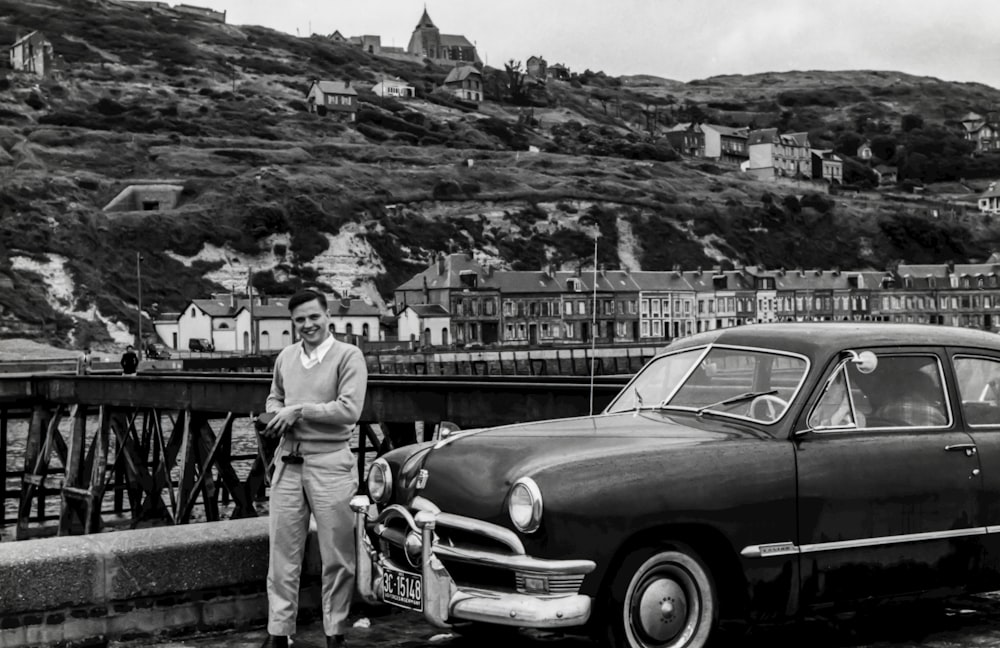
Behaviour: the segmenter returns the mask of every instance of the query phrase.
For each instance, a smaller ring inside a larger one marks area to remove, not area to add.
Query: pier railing
[[[253,415],[261,411],[270,385],[270,376],[258,374],[197,374],[179,373],[132,376],[11,375],[0,377],[0,484],[5,506],[0,511],[0,528],[17,540],[55,532],[62,535],[96,532],[109,523],[130,526],[186,523],[195,518],[208,521],[255,516],[265,495],[274,443],[257,437],[250,422]],[[465,428],[588,414],[592,405],[599,412],[626,381],[623,376],[520,376],[372,375],[369,382],[365,407],[351,448],[357,453],[359,476],[374,455],[390,447],[429,437],[443,420]]]

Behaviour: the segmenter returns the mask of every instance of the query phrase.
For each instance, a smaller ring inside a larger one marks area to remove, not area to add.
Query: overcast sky
[[[494,68],[511,59],[526,61],[530,55],[541,55],[550,63],[565,63],[572,71],[602,70],[611,75],[648,74],[684,81],[723,74],[743,74],[769,71],[871,69],[898,71],[956,81],[978,81],[1000,89],[1000,44],[995,31],[1000,23],[1000,0],[520,0],[428,0],[428,14],[443,34],[462,34],[478,46],[481,57]],[[227,10],[228,24],[257,24],[294,34],[329,34],[338,29],[344,36],[378,34],[383,44],[405,47],[424,7],[424,0],[183,0],[188,4]]]

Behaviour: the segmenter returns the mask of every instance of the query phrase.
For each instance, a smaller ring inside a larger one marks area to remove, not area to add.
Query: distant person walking
[[[91,368],[92,362],[91,351],[89,347],[85,347],[82,355],[77,358],[77,375],[85,375],[91,373]]]
[[[122,355],[120,362],[122,369],[124,375],[135,375],[139,364],[139,359],[132,345],[128,345],[125,351]]]
[[[364,405],[368,374],[364,356],[357,347],[336,340],[331,334],[327,300],[322,293],[306,290],[291,297],[288,304],[294,329],[300,341],[284,348],[275,360],[271,390],[266,402],[266,411],[275,414],[263,431],[264,436],[281,437],[271,483],[269,522],[270,551],[267,584],[269,611],[265,646],[286,648],[296,629],[300,575],[311,513],[315,519],[322,566],[322,613],[327,648],[346,645],[344,635],[354,587],[354,519],[348,503],[359,485],[354,458],[348,443]]]

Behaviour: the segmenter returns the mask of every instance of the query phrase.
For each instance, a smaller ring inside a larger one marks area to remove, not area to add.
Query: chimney
[[[437,270],[439,275],[444,274],[446,267],[446,258],[443,253],[439,253],[437,259]]]

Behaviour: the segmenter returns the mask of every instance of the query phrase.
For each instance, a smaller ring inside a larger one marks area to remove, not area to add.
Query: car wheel
[[[604,610],[606,617],[604,629],[610,644],[616,648],[700,648],[706,645],[718,618],[718,598],[711,574],[701,559],[686,546],[677,544],[667,547],[649,548],[635,552],[626,559],[611,585]]]

